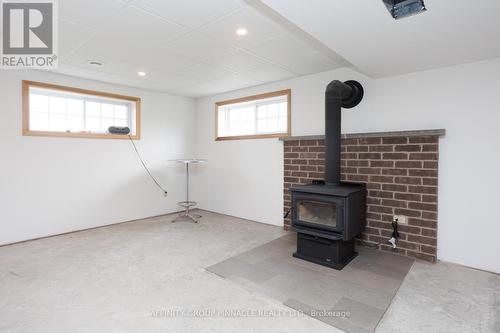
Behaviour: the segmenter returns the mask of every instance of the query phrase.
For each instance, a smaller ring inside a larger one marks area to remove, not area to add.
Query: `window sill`
[[[214,141],[221,141],[238,140],[259,139],[279,138],[283,138],[290,137],[290,134],[286,133],[278,133],[276,134],[271,134],[253,135],[233,136],[220,137],[216,137]]]
[[[80,138],[103,139],[111,139],[126,140],[130,140],[128,135],[111,134],[83,133],[56,132],[46,131],[37,131],[25,130],[23,132],[23,136],[28,136],[51,137],[65,137]],[[140,140],[140,134],[130,136],[134,140]]]

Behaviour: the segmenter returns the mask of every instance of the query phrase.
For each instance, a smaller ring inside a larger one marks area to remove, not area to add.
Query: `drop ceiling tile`
[[[302,54],[311,53],[317,51],[312,46],[289,33],[287,33],[272,39],[261,42],[246,48],[248,51],[258,56],[269,60],[276,63],[280,63],[285,59],[289,59],[291,55],[295,57]]]
[[[71,66],[78,67],[85,70],[92,71],[99,73],[105,73],[118,75],[125,76],[131,76],[134,70],[139,70],[132,65],[125,65],[125,63],[105,58],[95,59],[102,62],[103,66],[99,67],[93,66],[88,63],[88,59],[79,55],[80,54],[75,54],[66,59],[63,63],[66,65]]]
[[[138,65],[122,63],[120,66],[122,68],[117,68],[113,73],[120,75],[130,78],[137,79],[144,81],[154,82],[158,84],[157,90],[165,89],[167,87],[180,87],[192,84],[199,81],[194,79],[185,77],[160,70]],[[142,71],[146,73],[146,76],[140,78],[137,74],[138,71]]]
[[[164,81],[155,81],[137,77],[127,77],[111,73],[101,72],[81,67],[69,65],[64,63],[59,65],[58,69],[53,71],[61,74],[65,74],[89,79],[109,83],[128,86],[166,93],[173,93],[182,86],[176,78],[166,77]],[[191,81],[190,86],[197,82]]]
[[[262,81],[257,80],[246,77],[238,74],[234,74],[226,77],[213,80],[207,82],[215,87],[219,87],[221,92],[224,91],[229,91],[238,89],[255,85],[261,84]]]
[[[72,65],[65,63],[60,63],[58,68],[52,71],[57,73],[70,75],[79,77],[98,81],[132,86],[137,87],[147,88],[143,81],[139,80],[134,80],[126,78],[122,76],[103,72],[92,70],[88,68],[81,67]]]
[[[180,71],[197,63],[196,61],[182,55],[173,53],[169,50],[165,50],[153,48],[151,49],[143,49],[138,52],[131,53],[129,57],[124,61],[129,62],[134,62],[147,65],[153,68],[157,68],[163,70],[171,72],[175,72]]]
[[[178,89],[184,87],[189,87],[199,82],[199,80],[165,72],[157,72],[159,71],[145,69],[146,73],[148,73],[145,79],[150,82],[157,83],[156,90],[170,91],[173,89]]]
[[[91,60],[103,61],[107,63],[118,62],[133,63],[169,72],[173,72],[180,71],[197,63],[197,62],[183,55],[176,54],[168,50],[159,49],[158,47],[146,46],[138,48],[132,47],[126,43],[108,44],[105,38],[96,38],[86,43],[73,54],[68,60],[77,61],[80,63],[86,63]]]
[[[116,0],[63,0],[58,2],[58,12],[59,17],[67,21],[73,22],[90,28],[96,29],[100,28],[112,17],[118,13],[121,9],[125,7],[125,4]]]
[[[160,49],[165,50],[170,50],[171,52],[183,55],[189,58],[202,61],[211,58],[215,58],[236,50],[235,48],[227,43],[216,40],[197,32],[192,32],[165,45]]]
[[[249,7],[245,7],[210,23],[200,28],[199,31],[207,34],[216,39],[221,39],[238,46],[239,47],[243,47],[255,44],[262,41],[276,37],[286,32],[282,27],[262,15]],[[243,28],[247,29],[248,33],[246,36],[239,36],[235,33],[238,28]]]
[[[140,47],[146,45],[161,45],[188,32],[188,29],[177,24],[166,20],[158,16],[149,13],[139,8],[132,6],[128,6],[117,15],[110,20],[102,34],[110,44],[125,43],[131,46]]]
[[[297,75],[296,74],[281,68],[277,66],[271,65],[266,65],[256,68],[252,69],[243,71],[240,73],[250,78],[255,79],[260,81],[269,82],[277,81],[291,78]]]
[[[131,52],[129,52],[130,49],[127,44],[118,43],[113,45],[109,43],[105,37],[100,36],[92,38],[86,42],[74,53],[66,60],[71,61],[75,59],[83,62],[92,60],[101,61],[105,59],[110,60],[112,59],[118,61],[126,61]]]
[[[314,51],[309,53],[296,56],[291,54],[287,59],[283,59],[280,64],[289,70],[295,73],[302,75],[311,74],[323,71],[335,69],[341,67],[341,66],[332,60],[328,58],[319,52]]]
[[[58,21],[59,45],[58,43],[59,51],[59,59],[64,60],[76,50],[87,40],[91,37],[94,31],[84,27],[68,22],[61,20]]]
[[[244,88],[256,85],[263,83],[262,82],[254,80],[244,77],[240,75],[232,75],[227,77],[215,80],[205,82],[201,82],[193,85],[184,87],[176,90],[175,92],[181,95],[196,98],[213,95],[220,93]]]
[[[157,14],[168,19],[191,28],[196,28],[214,19],[232,11],[243,5],[239,1],[231,0],[212,0],[208,1],[192,0],[173,1],[171,0],[139,0],[133,3],[135,5]]]
[[[135,63],[129,63],[107,60],[109,59],[103,59],[104,66],[100,67],[95,67],[90,65],[83,59],[79,59],[73,56],[63,64],[66,65],[76,67],[87,71],[94,72],[96,76],[105,75],[112,75],[133,80],[139,84],[140,88],[142,83],[157,83],[157,86],[155,90],[164,90],[168,87],[181,87],[193,84],[200,81],[193,78],[186,77],[161,70],[144,65]],[[140,71],[144,71],[147,76],[141,77],[136,74]]]
[[[163,19],[149,14],[139,9],[132,7],[128,7],[121,12],[107,23],[108,28],[97,33],[80,48],[77,53],[79,58],[83,58],[99,60],[106,59],[114,61],[143,64],[166,70],[176,70],[194,64],[189,58],[160,48],[159,45],[186,32],[186,29],[176,24],[167,21]],[[133,24],[126,22],[137,22]]]
[[[208,59],[207,62],[214,65],[227,68],[233,71],[239,72],[250,69],[264,66],[269,63],[246,52],[242,51],[235,51],[219,57]]]
[[[178,74],[195,79],[201,81],[212,80],[235,74],[231,72],[208,64],[198,63],[194,65],[175,72]]]
[[[270,82],[284,79],[292,77],[296,75],[295,73],[286,70],[276,65],[252,55],[244,51],[237,51],[215,59],[209,60],[209,62],[218,66],[225,67],[238,73],[259,81]]]
[[[198,83],[188,87],[184,87],[178,88],[173,90],[172,93],[182,96],[193,98],[199,98],[203,97],[217,94],[221,92],[220,88],[215,86],[208,83]]]

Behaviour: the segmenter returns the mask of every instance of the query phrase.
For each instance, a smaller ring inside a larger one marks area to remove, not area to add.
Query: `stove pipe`
[[[325,94],[325,183],[331,185],[336,185],[340,183],[340,168],[341,146],[341,108],[352,108],[359,104],[363,98],[364,92],[362,85],[359,82],[351,80],[343,83],[336,79],[328,84]]]

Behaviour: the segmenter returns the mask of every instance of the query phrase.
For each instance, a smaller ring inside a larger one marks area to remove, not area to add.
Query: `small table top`
[[[203,159],[174,159],[172,160],[168,160],[171,161],[180,163],[189,164],[203,163],[207,161]]]

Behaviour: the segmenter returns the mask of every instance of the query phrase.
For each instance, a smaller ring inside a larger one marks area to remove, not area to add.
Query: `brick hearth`
[[[399,225],[400,237],[396,251],[400,254],[432,262],[436,262],[437,230],[437,209],[439,136],[445,133],[440,130],[400,132],[373,134],[345,135],[342,140],[341,172],[343,181],[366,183],[368,192],[367,201],[367,227],[357,240],[358,245],[376,247],[382,250],[393,251],[387,242],[392,232],[391,222],[393,215],[408,215],[408,225]],[[320,138],[294,137],[284,139],[284,212],[289,211],[291,204],[290,186],[309,183],[314,179],[324,179],[324,140]],[[284,220],[285,229],[290,229],[291,220],[290,216]]]

